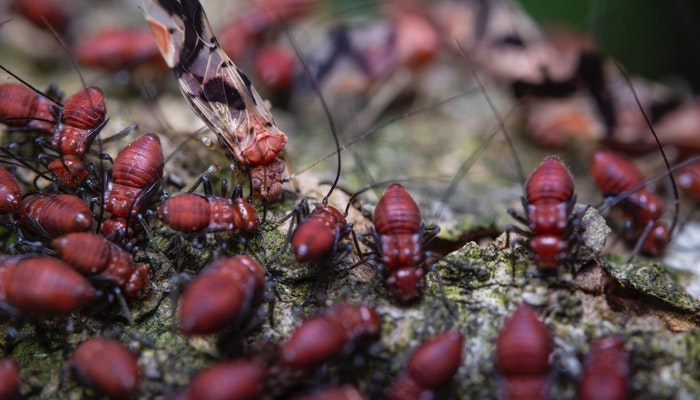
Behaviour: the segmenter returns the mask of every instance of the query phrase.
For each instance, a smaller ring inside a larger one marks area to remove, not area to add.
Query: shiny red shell
[[[413,234],[419,231],[421,224],[421,216],[418,206],[408,192],[399,183],[393,183],[385,192],[382,196],[377,205],[374,212],[374,222],[375,230],[381,235]]]
[[[408,361],[407,371],[394,380],[387,392],[387,397],[391,400],[397,400],[431,398],[434,396],[434,391],[441,388],[454,376],[461,364],[464,338],[460,332],[453,330],[439,335],[426,341],[415,350]]]
[[[640,233],[651,223],[651,229],[639,248],[642,253],[651,256],[658,256],[663,253],[670,237],[669,229],[666,224],[657,220],[663,216],[664,210],[664,204],[661,198],[646,188],[641,188],[625,196],[613,206],[624,214],[631,229],[632,242],[637,242]],[[606,197],[619,195],[632,189],[643,182],[643,177],[634,164],[622,157],[614,153],[605,151],[595,151],[591,157],[591,172],[597,185]]]
[[[251,60],[255,47],[261,43],[265,32],[269,30],[273,22],[266,13],[258,8],[248,8],[237,18],[221,29],[218,37],[222,50],[231,58],[235,60]]]
[[[624,348],[625,342],[620,337],[607,337],[599,340],[591,345],[584,364],[584,371],[579,384],[578,394],[580,400],[592,400],[596,399],[615,400],[622,400],[630,398],[630,378],[629,355]]]
[[[68,154],[66,155],[62,155],[51,161],[47,167],[49,171],[53,174],[55,179],[63,186],[73,187],[78,185],[80,183],[87,177],[88,171],[81,157],[74,155]]]
[[[291,247],[296,259],[300,262],[305,262],[320,261],[332,256],[333,252],[336,248],[342,230],[347,226],[347,222],[344,216],[334,207],[323,204],[318,204],[314,210],[301,222],[294,231],[291,238]]]
[[[255,58],[254,68],[254,72],[258,79],[267,87],[273,91],[278,92],[284,92],[290,89],[293,84],[294,74],[296,59],[293,53],[285,47],[279,46],[268,46],[259,50]]]
[[[137,358],[126,348],[114,340],[97,337],[84,342],[78,346],[70,360],[70,365],[80,382],[112,399],[120,399],[129,398],[136,394],[141,377],[141,372],[137,362]]]
[[[193,377],[191,383],[181,398],[185,400],[197,400],[201,399],[216,400],[246,400],[259,398],[263,380],[266,370],[263,366],[255,362],[244,360],[234,360],[220,363],[206,369]]]
[[[521,305],[507,318],[496,340],[495,362],[500,373],[506,377],[531,374],[546,374],[550,370],[549,357],[552,351],[552,340],[548,329],[530,306]]]
[[[19,209],[16,214],[17,219],[25,226],[33,229],[35,224],[41,227],[50,237],[59,236],[66,233],[85,231],[90,229],[92,225],[92,215],[88,206],[78,197],[66,194],[56,194],[50,195],[34,194],[23,199]]]
[[[96,292],[90,284],[84,277],[62,262],[48,257],[14,257],[0,260],[0,300],[14,307],[23,312],[40,317],[51,317],[68,314],[78,310],[95,298]]]
[[[541,399],[547,398],[547,382],[550,369],[549,358],[553,349],[551,336],[545,324],[541,322],[534,310],[530,306],[521,305],[507,318],[496,340],[495,363],[502,377],[501,388],[504,398],[512,400]]]
[[[592,153],[590,158],[591,162],[591,173],[597,185],[606,196],[618,194],[627,190],[643,182],[644,178],[636,166],[623,157],[612,152],[600,150]]]
[[[319,0],[255,0],[255,5],[260,9],[267,13],[270,19],[276,23],[289,22],[297,18],[304,16],[310,12],[319,4]]]
[[[419,68],[424,66],[435,58],[441,46],[441,38],[439,33],[436,29],[425,16],[416,12],[401,12],[394,19],[394,34],[393,53],[397,62],[411,68]]]
[[[694,201],[700,201],[700,163],[697,162],[680,169],[676,177],[677,185]]]
[[[362,339],[373,338],[379,334],[380,324],[379,317],[373,309],[365,305],[355,306],[345,303],[340,303],[319,314],[304,321],[281,346],[281,363],[294,368],[304,369],[316,366],[341,353],[346,349]]]
[[[146,264],[135,266],[131,255],[108,241],[104,237],[88,232],[67,234],[52,240],[52,246],[62,260],[82,274],[88,276],[92,276],[112,282],[123,290],[127,298],[143,299],[150,291],[150,279],[148,275],[149,268]]]
[[[408,363],[408,373],[416,382],[422,386],[435,389],[439,388],[446,384],[454,375],[461,364],[464,338],[460,331],[452,330],[434,337],[421,344],[414,352],[411,356]]]
[[[23,85],[6,83],[7,84],[0,84],[0,122],[12,127],[20,128],[33,129],[45,132],[52,132],[55,127],[57,120],[51,109],[54,103],[48,99],[39,95],[30,89]]]
[[[420,283],[425,271],[417,267],[423,260],[424,254],[422,250],[422,236],[423,226],[418,206],[410,195],[400,184],[394,183],[388,188],[380,199],[374,211],[375,239],[378,253],[381,257],[382,263],[390,272],[386,282],[398,298],[405,301],[416,298],[419,293]]]
[[[157,211],[157,216],[173,230],[189,233],[202,232],[219,232],[239,230],[250,232],[254,231],[258,225],[258,213],[246,200],[239,198],[234,199],[212,196],[203,196],[192,193],[188,193],[168,199]]]
[[[533,258],[540,269],[554,269],[562,262],[569,247],[569,242],[562,237],[566,232],[571,222],[569,216],[573,207],[574,197],[574,181],[569,171],[559,158],[549,155],[535,170],[527,181],[525,189],[526,218],[527,226],[533,234],[528,243]]]
[[[52,29],[61,34],[66,32],[71,20],[71,16],[65,7],[63,2],[56,0],[12,0],[10,6],[11,10],[21,15],[37,27],[44,30]]]
[[[591,173],[597,185],[606,197],[620,194],[642,183],[643,177],[635,165],[624,158],[611,152],[597,151],[591,156]],[[663,215],[664,209],[663,201],[658,196],[647,189],[642,188],[630,194],[620,201],[616,206],[627,214],[636,226],[643,225],[649,221],[655,221]]]
[[[84,66],[94,68],[100,68],[115,72],[123,69],[136,67],[141,64],[147,63],[160,66],[163,70],[167,67],[160,55],[159,50],[149,27],[141,29],[108,29],[82,39],[72,49],[78,63]]]
[[[5,169],[0,167],[0,215],[14,213],[19,208],[21,200],[21,191],[17,182],[13,174]]]
[[[112,217],[112,218],[105,220],[102,224],[100,228],[101,233],[107,238],[111,239],[115,238],[124,237],[132,237],[134,233],[132,228],[128,226],[126,221],[124,218],[116,217]]]
[[[104,122],[106,115],[106,105],[103,92],[99,87],[93,86],[77,92],[67,100],[64,106],[60,121],[64,124],[82,130],[89,130],[94,129]],[[66,150],[66,153],[79,153],[76,151],[70,152]]]
[[[52,142],[53,147],[58,151],[59,156],[50,163],[48,168],[62,185],[69,186],[75,186],[84,180],[87,175],[87,169],[83,163],[82,158],[89,149],[93,141],[99,132],[98,128],[105,121],[106,107],[104,96],[100,88],[96,87],[90,87],[76,93],[68,99],[60,116],[60,122],[53,131]]]
[[[149,133],[132,142],[119,152],[114,162],[112,176],[104,196],[104,209],[115,217],[123,217],[134,216],[141,212],[145,200],[144,191],[157,183],[163,176],[164,158],[160,140],[155,133]]]
[[[182,295],[178,318],[180,330],[186,335],[207,334],[218,332],[245,318],[252,305],[253,297],[264,281],[265,271],[256,261],[246,255],[239,255],[231,258],[223,257],[216,260],[204,270],[189,284]]]
[[[104,122],[106,114],[106,106],[103,93],[98,87],[90,87],[86,89],[78,92],[69,98],[64,107],[59,124],[53,134],[52,144],[61,155],[73,155],[81,157],[87,152],[96,135],[95,129]]]
[[[10,358],[4,358],[0,360],[0,399],[11,400],[16,400],[21,399],[19,366],[15,360]]]
[[[554,156],[548,156],[535,170],[527,181],[525,190],[528,203],[538,204],[547,203],[561,203],[569,201],[573,197],[574,191],[574,183],[571,175],[560,159]],[[541,221],[536,226],[542,226],[545,221]],[[562,229],[561,225],[557,228]]]

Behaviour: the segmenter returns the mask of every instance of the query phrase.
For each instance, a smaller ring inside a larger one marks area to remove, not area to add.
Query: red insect
[[[8,400],[17,400],[21,398],[19,368],[18,364],[14,359],[6,358],[0,359],[0,398]]]
[[[234,19],[224,27],[219,30],[219,43],[222,49],[228,56],[241,62],[243,65],[248,64],[253,57],[256,47],[261,45],[264,40],[265,34],[273,28],[274,22],[270,20],[269,15],[264,11],[257,7],[247,7],[238,17]]]
[[[345,303],[340,303],[326,310],[322,313],[306,320],[300,325],[282,345],[281,350],[281,363],[287,366],[300,369],[304,369],[316,366],[339,354],[357,345],[362,341],[376,338],[380,331],[380,319],[373,309],[365,305],[355,306]]]
[[[52,246],[62,260],[82,274],[93,277],[99,280],[106,280],[121,288],[127,298],[141,299],[147,296],[150,291],[151,285],[149,275],[149,266],[145,264],[135,265],[131,255],[100,236],[87,232],[72,233],[58,237],[52,241]]]
[[[696,202],[700,201],[700,162],[695,162],[679,170],[677,177],[677,183],[692,200]]]
[[[241,321],[246,318],[254,302],[256,294],[263,284],[266,271],[255,261],[246,255],[239,255],[232,258],[222,257],[216,260],[200,273],[185,290],[182,296],[178,318],[180,330],[186,335],[205,334],[215,333]]]
[[[13,174],[5,169],[0,167],[0,215],[10,214],[15,212],[19,208],[21,200],[21,191],[17,182]]]
[[[97,337],[84,342],[78,346],[70,360],[70,365],[78,380],[87,386],[97,391],[111,399],[121,399],[133,397],[137,392],[141,376],[141,372],[137,362],[137,358],[126,348],[116,341],[107,338]]]
[[[282,94],[288,92],[291,88],[293,84],[294,72],[296,61],[294,54],[285,47],[279,46],[268,46],[260,49],[255,58],[254,72],[259,81],[263,82],[271,91]]]
[[[37,27],[44,30],[51,28],[60,34],[64,34],[67,30],[71,21],[71,14],[64,8],[65,4],[59,1],[51,0],[12,0],[10,4],[10,9],[15,12],[21,15]]]
[[[664,212],[664,205],[662,199],[652,192],[642,186],[644,178],[637,168],[630,162],[617,154],[607,151],[595,151],[591,156],[591,175],[606,199],[616,197],[639,186],[639,190],[625,195],[611,206],[621,212],[625,218],[626,238],[629,242],[638,244],[640,253],[654,257],[662,255],[670,238],[669,226],[659,220]]]
[[[526,231],[511,226],[508,230],[514,230],[528,237],[527,246],[532,258],[540,270],[551,271],[557,268],[566,258],[572,236],[576,234],[573,228],[572,222],[575,216],[570,216],[577,198],[574,193],[574,181],[569,171],[559,158],[549,155],[535,170],[527,181],[525,189],[526,194],[522,201],[525,211],[525,217],[520,216],[512,209],[508,209],[508,213],[530,230]]]
[[[317,204],[315,209],[309,213],[307,201],[303,200],[299,207],[298,219],[307,216],[299,222],[291,237],[291,247],[296,259],[300,262],[322,262],[337,253],[339,241],[352,231],[352,224],[348,224],[344,216],[340,211],[324,202]]]
[[[53,133],[52,145],[60,155],[49,164],[48,168],[63,185],[74,186],[83,181],[87,175],[87,169],[82,161],[84,156],[105,124],[106,106],[102,90],[97,87],[90,87],[76,93],[66,101],[58,124]]]
[[[395,57],[399,63],[403,64],[411,68],[418,68],[424,66],[436,57],[441,45],[441,38],[438,31],[420,10],[402,10],[394,17],[395,21],[394,33],[395,37],[394,42],[394,48]]]
[[[403,2],[401,3],[390,3],[383,7],[390,22],[390,28],[381,40],[376,40],[369,46],[363,50],[363,60],[371,75],[375,79],[382,79],[402,68],[418,69],[426,65],[436,58],[442,43],[441,35],[436,26],[430,21],[425,12],[411,4]]]
[[[90,284],[84,277],[62,262],[48,257],[18,257],[0,259],[0,300],[22,312],[40,317],[51,317],[65,315],[78,310],[83,307],[95,298],[96,292]]]
[[[77,61],[82,65],[92,68],[100,68],[115,72],[124,69],[132,68],[144,64],[165,67],[157,45],[150,30],[146,28],[133,30],[125,29],[110,29],[102,31],[81,40],[73,49]]]
[[[550,370],[549,358],[552,351],[552,339],[548,329],[530,306],[520,305],[506,320],[497,337],[495,359],[496,365],[502,377],[501,388],[503,398],[511,400],[532,399],[547,399],[547,381]]]
[[[183,94],[195,112],[218,137],[228,155],[234,158],[249,175],[254,197],[266,199],[275,199],[282,195],[282,175],[286,164],[277,156],[282,152],[288,137],[278,129],[267,106],[252,86],[246,75],[240,71],[219,46],[200,3],[195,0],[147,0],[144,6],[147,20],[153,30],[156,41],[167,64],[173,71]]]
[[[58,121],[57,114],[60,109],[60,104],[46,97],[39,95],[24,85],[5,83],[7,84],[0,84],[0,122],[14,129],[23,130],[35,130],[40,132],[49,133],[54,130]]]
[[[624,341],[617,337],[604,337],[591,345],[585,362],[583,374],[579,384],[579,399],[584,400],[604,399],[609,400],[622,400],[630,398],[630,378],[629,355],[624,348]]]
[[[439,335],[421,344],[419,348],[414,351],[408,362],[407,370],[394,381],[388,390],[388,398],[394,400],[424,399],[435,397],[435,391],[440,389],[455,375],[461,364],[463,348],[463,335],[458,331],[452,330]]]
[[[55,194],[47,195],[39,193],[35,193],[23,199],[15,215],[16,219],[25,227],[43,236],[54,237],[67,233],[85,231],[89,230],[92,225],[92,214],[86,203],[78,197],[66,194]]]
[[[193,377],[189,386],[179,399],[186,400],[208,399],[213,400],[227,400],[234,399],[238,400],[257,399],[261,394],[262,382],[266,373],[266,368],[258,363],[246,360],[234,360],[220,363],[201,372]]]
[[[394,183],[385,192],[379,201],[374,212],[374,225],[376,229],[372,231],[375,241],[377,250],[383,266],[388,269],[388,277],[386,283],[400,300],[405,301],[417,298],[425,270],[419,265],[425,261],[426,255],[422,247],[425,242],[436,235],[440,231],[438,226],[425,227],[421,220],[420,210],[408,192],[399,183]]]
[[[365,398],[355,387],[348,385],[337,387],[329,387],[317,390],[310,393],[294,397],[293,400],[364,400]]]
[[[247,232],[254,232],[258,225],[258,215],[256,210],[244,199],[240,197],[233,198],[201,195],[192,193],[188,193],[168,199],[157,211],[157,216],[173,230],[189,233],[204,232],[222,232],[239,230]]]
[[[272,32],[276,33],[284,28],[283,25],[307,14],[318,2],[314,0],[262,0],[250,5],[221,30],[219,36],[219,42],[223,51],[232,58],[238,60],[241,64],[246,65],[256,48],[269,38]]]
[[[159,137],[154,133],[149,133],[132,142],[119,152],[114,161],[112,173],[112,178],[109,182],[103,198],[103,206],[105,211],[111,213],[111,218],[103,223],[101,229],[105,236],[110,237],[117,232],[127,237],[131,234],[130,220],[142,212],[150,196],[159,186],[163,177],[164,157]]]
[[[313,10],[319,3],[317,0],[255,0],[255,5],[262,10],[268,13],[270,19],[279,24],[292,21],[307,14]]]

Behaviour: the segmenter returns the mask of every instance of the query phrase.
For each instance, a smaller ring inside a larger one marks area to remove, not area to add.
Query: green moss
[[[677,279],[678,275],[673,273],[671,268],[661,263],[647,260],[641,257],[636,257],[633,262],[629,263],[619,255],[611,255],[601,266],[624,288],[633,290],[658,300],[669,306],[688,312],[694,313],[700,311],[700,301],[691,295],[679,284]]]

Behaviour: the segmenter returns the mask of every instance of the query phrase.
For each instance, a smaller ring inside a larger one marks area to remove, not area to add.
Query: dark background
[[[550,22],[563,22],[593,35],[605,53],[619,60],[630,71],[650,79],[658,80],[680,78],[687,80],[695,92],[700,92],[700,2],[693,0],[615,0],[611,1],[599,0],[520,0],[523,6],[534,19],[541,23]]]

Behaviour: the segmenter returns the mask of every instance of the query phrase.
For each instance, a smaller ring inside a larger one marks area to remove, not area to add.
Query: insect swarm
[[[643,359],[650,372],[635,370],[631,377],[634,387],[661,398],[673,398],[679,387],[697,374],[686,353],[695,347],[693,331],[672,333],[663,327],[663,320],[642,301],[627,295],[621,299],[632,301],[638,314],[619,304],[612,310],[606,305],[611,296],[593,295],[568,284],[565,289],[548,286],[538,279],[530,280],[524,287],[504,286],[503,271],[508,274],[508,255],[494,250],[484,240],[479,247],[471,243],[459,256],[483,263],[495,277],[483,282],[483,287],[465,286],[463,274],[443,274],[446,297],[455,304],[468,348],[454,382],[456,398],[476,397],[475,387],[482,397],[496,398],[496,381],[492,375],[493,339],[502,321],[494,316],[505,316],[504,308],[514,299],[526,298],[534,304],[562,343],[575,346],[576,351],[555,353],[556,370],[572,371],[566,367],[587,347],[582,344],[601,327],[615,327],[626,339],[633,361]],[[26,397],[39,397],[42,389],[47,397],[72,396],[80,398],[83,391],[75,389],[75,379],[64,380],[55,396],[47,370],[56,378],[67,357],[60,351],[50,351],[56,346],[55,336],[65,337],[71,347],[102,329],[134,329],[157,344],[156,350],[142,352],[139,363],[150,366],[148,375],[144,374],[139,393],[145,397],[167,397],[186,385],[193,372],[202,370],[220,357],[208,350],[209,336],[187,339],[167,326],[172,311],[164,300],[159,308],[138,304],[128,306],[134,314],[135,327],[128,328],[108,315],[92,316],[79,313],[69,318],[51,321],[50,347],[37,345],[31,339],[19,338],[16,346],[6,346],[8,354],[20,360]],[[392,377],[385,373],[387,361],[397,354],[396,348],[406,349],[419,337],[429,337],[456,322],[454,317],[446,318],[444,307],[437,302],[431,287],[426,288],[426,295],[409,307],[395,307],[387,290],[375,291],[376,284],[370,291],[354,290],[368,268],[357,268],[347,277],[333,274],[327,296],[329,305],[342,299],[358,305],[364,298],[382,318],[380,342],[363,356],[368,360],[367,368],[357,369],[350,374],[335,374],[343,360],[332,360],[325,363],[328,367],[317,370],[330,384],[354,384],[366,398],[378,398]],[[298,315],[315,315],[317,304],[310,305],[308,290],[299,282],[285,282],[287,271],[309,270],[291,261],[279,275],[270,277],[279,292],[280,298],[272,315],[276,330],[264,321],[259,329],[246,338],[245,359],[255,358],[260,340],[258,332],[279,344],[299,321]],[[157,300],[173,275],[168,269],[170,260],[149,245],[133,252],[137,261],[150,263],[155,285],[153,298]],[[259,256],[265,267],[271,267],[264,249],[279,249],[285,233],[264,223],[250,245]],[[199,269],[210,252],[221,248],[210,243],[184,263],[194,271]],[[568,381],[559,380],[557,398],[573,398],[577,374]],[[269,207],[272,221],[287,214],[298,200]],[[156,245],[163,245],[163,236],[181,234],[160,230],[160,221],[150,221]],[[432,112],[425,117],[440,116],[442,121],[426,118],[434,132],[447,127],[444,114]],[[421,165],[422,157],[417,150],[401,152],[402,159]],[[493,203],[501,199],[485,190],[478,190],[474,196]],[[310,383],[299,391],[309,392],[321,384],[315,375],[305,375]],[[490,150],[484,153],[484,160],[504,164],[504,158],[496,156]],[[402,131],[403,137],[413,136],[418,131],[396,124],[393,128]],[[470,183],[482,178],[480,170],[475,169],[464,179]],[[347,180],[348,171],[344,171],[342,176],[345,187],[367,185]],[[379,140],[371,146],[388,154],[386,142]],[[187,110],[167,110],[166,119],[175,118]],[[385,169],[376,166],[371,155],[359,154],[372,168]],[[464,123],[471,118],[466,109],[460,108],[460,120]],[[584,170],[574,159],[566,159],[574,171]],[[435,173],[425,168],[423,175],[447,175],[449,170]],[[463,134],[462,127],[453,127],[449,136]],[[466,206],[464,213],[479,214],[479,209]],[[439,147],[454,147],[454,141],[441,141]],[[71,333],[60,330],[64,324],[76,328]],[[202,170],[187,163],[186,167],[194,174]],[[135,232],[140,245],[146,241],[140,232]],[[681,320],[678,326],[693,327],[693,323]],[[144,125],[140,115],[134,114],[133,121]],[[537,155],[531,165],[542,160],[543,155],[533,151]],[[395,174],[381,178],[401,179],[403,175]],[[112,119],[121,116],[115,104]],[[169,175],[176,166],[169,163],[166,167]],[[220,9],[207,4],[210,14]],[[105,152],[114,156],[118,152],[105,148]],[[61,86],[69,87],[67,82],[57,79]],[[337,261],[341,267],[353,261]],[[669,369],[667,365],[681,365],[679,369]],[[583,194],[576,180],[579,197]],[[165,182],[166,189],[171,190],[171,183]],[[21,184],[24,191],[32,185]],[[689,314],[680,310],[675,316]],[[671,377],[662,382],[658,376]],[[503,220],[510,222],[506,213]],[[469,201],[458,196],[459,201]]]

